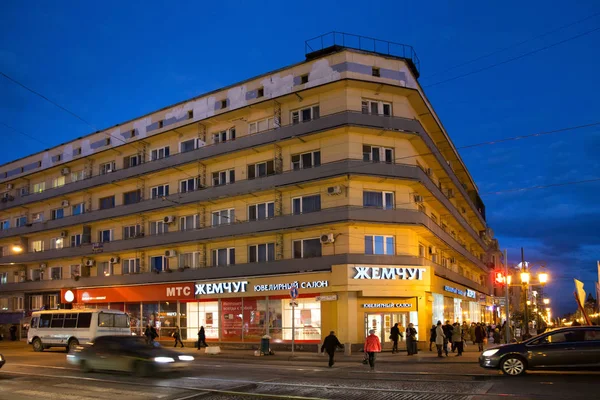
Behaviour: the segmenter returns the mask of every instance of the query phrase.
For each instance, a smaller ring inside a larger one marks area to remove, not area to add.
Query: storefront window
[[[445,320],[449,320],[452,323],[456,322],[455,321],[455,315],[454,298],[448,297],[444,297],[444,319],[446,319],[441,322],[445,323]]]
[[[117,310],[124,311],[124,303],[110,303],[109,306],[110,309],[113,310]]]
[[[196,340],[199,329],[203,326],[205,329],[205,334],[207,339],[217,340],[219,337],[219,326],[218,301],[212,301],[208,302],[196,302],[182,303],[181,306],[182,312],[185,308],[187,315],[185,326],[182,318],[181,324],[187,328],[187,337]]]
[[[456,299],[455,297],[454,302],[454,317],[456,322],[462,323],[463,319],[462,303],[462,299]]]
[[[140,303],[126,303],[125,306],[125,311],[129,314],[130,320],[130,326],[132,331],[138,335],[142,335],[144,332],[142,328],[141,320],[140,315]]]
[[[468,302],[468,309],[467,322],[471,323],[472,322],[481,322],[481,312],[480,308],[479,303],[475,302]]]
[[[174,331],[177,324],[177,304],[175,300],[170,302],[160,302],[158,317],[159,325],[161,328],[159,332],[161,339],[169,338]]]
[[[258,342],[262,336],[266,334],[266,302],[265,298],[243,298],[243,337],[244,341],[254,342]]]
[[[155,326],[157,331],[161,328],[158,317],[158,303],[142,303],[142,330],[148,325]]]
[[[436,325],[438,321],[444,322],[444,299],[443,295],[434,293],[433,296],[432,322],[433,325]]]
[[[222,341],[242,341],[242,298],[235,298],[233,299],[221,299],[221,306],[222,311],[221,316],[221,329],[222,333],[221,338]]]
[[[283,341],[283,333],[282,329],[283,325],[282,314],[282,300],[278,299],[270,299],[268,303],[268,307],[269,311],[268,320],[269,334],[274,341]]]
[[[321,316],[320,303],[315,301],[313,297],[308,299],[297,299],[298,307],[295,307],[294,313],[295,331],[295,340],[302,341],[321,341]],[[292,310],[289,299],[278,300],[282,302],[283,314],[283,340],[288,341],[292,339]]]

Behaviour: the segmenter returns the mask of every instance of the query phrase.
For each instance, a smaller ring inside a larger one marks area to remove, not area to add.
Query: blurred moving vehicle
[[[511,376],[518,376],[524,374],[526,370],[545,369],[595,368],[600,367],[600,326],[579,326],[559,328],[549,331],[520,343],[502,345],[498,347],[489,349],[483,352],[479,359],[480,366],[486,368],[500,369],[505,374]]]
[[[118,310],[100,309],[81,309],[79,310],[57,310],[33,312],[27,336],[27,342],[33,346],[34,351],[39,352],[52,347],[65,347],[66,350],[73,349],[80,344],[104,335],[131,335],[130,319],[127,313]]]
[[[0,369],[5,363],[5,359],[3,355],[1,353],[0,355]]]
[[[107,370],[133,373],[138,376],[148,376],[158,372],[173,371],[179,370],[189,366],[194,359],[191,355],[182,354],[176,351],[163,348],[157,342],[148,343],[145,338],[137,336],[102,336],[83,346],[77,346],[72,352],[67,355],[67,361],[72,364],[77,365],[85,372],[90,372],[96,370]]]

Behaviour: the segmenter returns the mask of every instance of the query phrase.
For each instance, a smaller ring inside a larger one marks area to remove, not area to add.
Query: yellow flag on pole
[[[585,293],[584,286],[583,282],[580,281],[576,279],[574,279],[576,290],[576,294],[578,302],[582,308],[585,303]]]

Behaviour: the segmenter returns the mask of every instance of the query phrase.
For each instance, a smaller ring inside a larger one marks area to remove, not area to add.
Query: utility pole
[[[504,253],[504,258],[505,280],[505,306],[506,314],[505,333],[506,343],[511,343],[510,326],[510,306],[509,293],[508,268],[507,251],[505,248]]]
[[[525,300],[524,313],[524,333],[521,338],[525,338],[525,339],[529,337],[528,316],[528,307],[527,303],[528,299],[528,283],[524,283]],[[525,249],[521,248],[521,260],[522,272],[528,273],[527,272],[527,266],[524,259],[524,250]]]

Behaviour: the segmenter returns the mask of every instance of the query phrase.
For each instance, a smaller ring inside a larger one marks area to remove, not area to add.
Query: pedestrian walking
[[[472,343],[473,344],[477,343],[475,341],[476,337],[475,336],[475,332],[476,326],[477,326],[475,322],[472,322],[470,327],[469,330],[469,336]]]
[[[206,340],[205,330],[203,326],[201,326],[199,331],[198,334],[198,350],[200,350],[201,346],[208,347]]]
[[[447,320],[445,325],[443,326],[444,334],[444,350],[447,357],[449,352],[448,349],[448,344],[452,342],[452,336],[453,326],[451,325],[449,320]]]
[[[144,331],[144,335],[147,343],[150,344],[152,341],[153,340],[152,335],[150,324],[147,324],[145,329]]]
[[[390,339],[393,343],[392,354],[398,352],[398,343],[400,336],[401,333],[398,326],[398,323],[395,323],[390,332]]]
[[[410,356],[414,355],[418,353],[417,346],[417,341],[416,337],[417,333],[416,329],[414,327],[413,323],[409,323],[408,327],[406,330],[406,340],[407,354]]]
[[[452,341],[453,345],[457,352],[456,356],[462,356],[463,350],[463,343],[462,328],[461,326],[457,321],[454,325],[452,333]]]
[[[429,347],[429,351],[432,351],[432,345],[435,345],[436,341],[436,325],[432,325],[432,327],[430,330],[430,336]]]
[[[437,350],[438,356],[439,358],[443,357],[442,354],[442,350],[444,347],[445,351],[447,357],[448,353],[446,345],[445,347],[446,342],[446,338],[444,332],[441,321],[437,321],[437,326],[435,326],[435,342]]]
[[[496,328],[493,333],[493,336],[494,344],[497,345],[501,343],[501,337],[500,330],[497,328]]]
[[[181,339],[181,334],[180,329],[176,324],[175,329],[176,330],[172,333],[172,337],[176,340],[175,341],[174,347],[177,347],[177,344],[180,343],[182,348],[184,347],[184,345]]]
[[[10,336],[10,340],[12,341],[16,341],[17,339],[17,332],[18,328],[17,328],[16,324],[13,324],[9,329]]]
[[[339,341],[335,335],[335,331],[331,331],[329,335],[325,339],[321,347],[322,354],[325,350],[329,356],[329,367],[331,368],[334,364],[334,356],[337,347],[343,349],[344,347]]]
[[[484,325],[480,324],[482,323],[477,323],[477,325],[475,329],[475,342],[476,344],[477,342],[479,351],[482,352],[484,347],[483,345],[484,343],[484,339],[486,335],[486,331]]]
[[[364,350],[368,355],[368,360],[370,367],[370,371],[374,371],[375,367],[375,354],[381,352],[381,344],[379,338],[375,334],[375,330],[371,329],[365,341]]]

